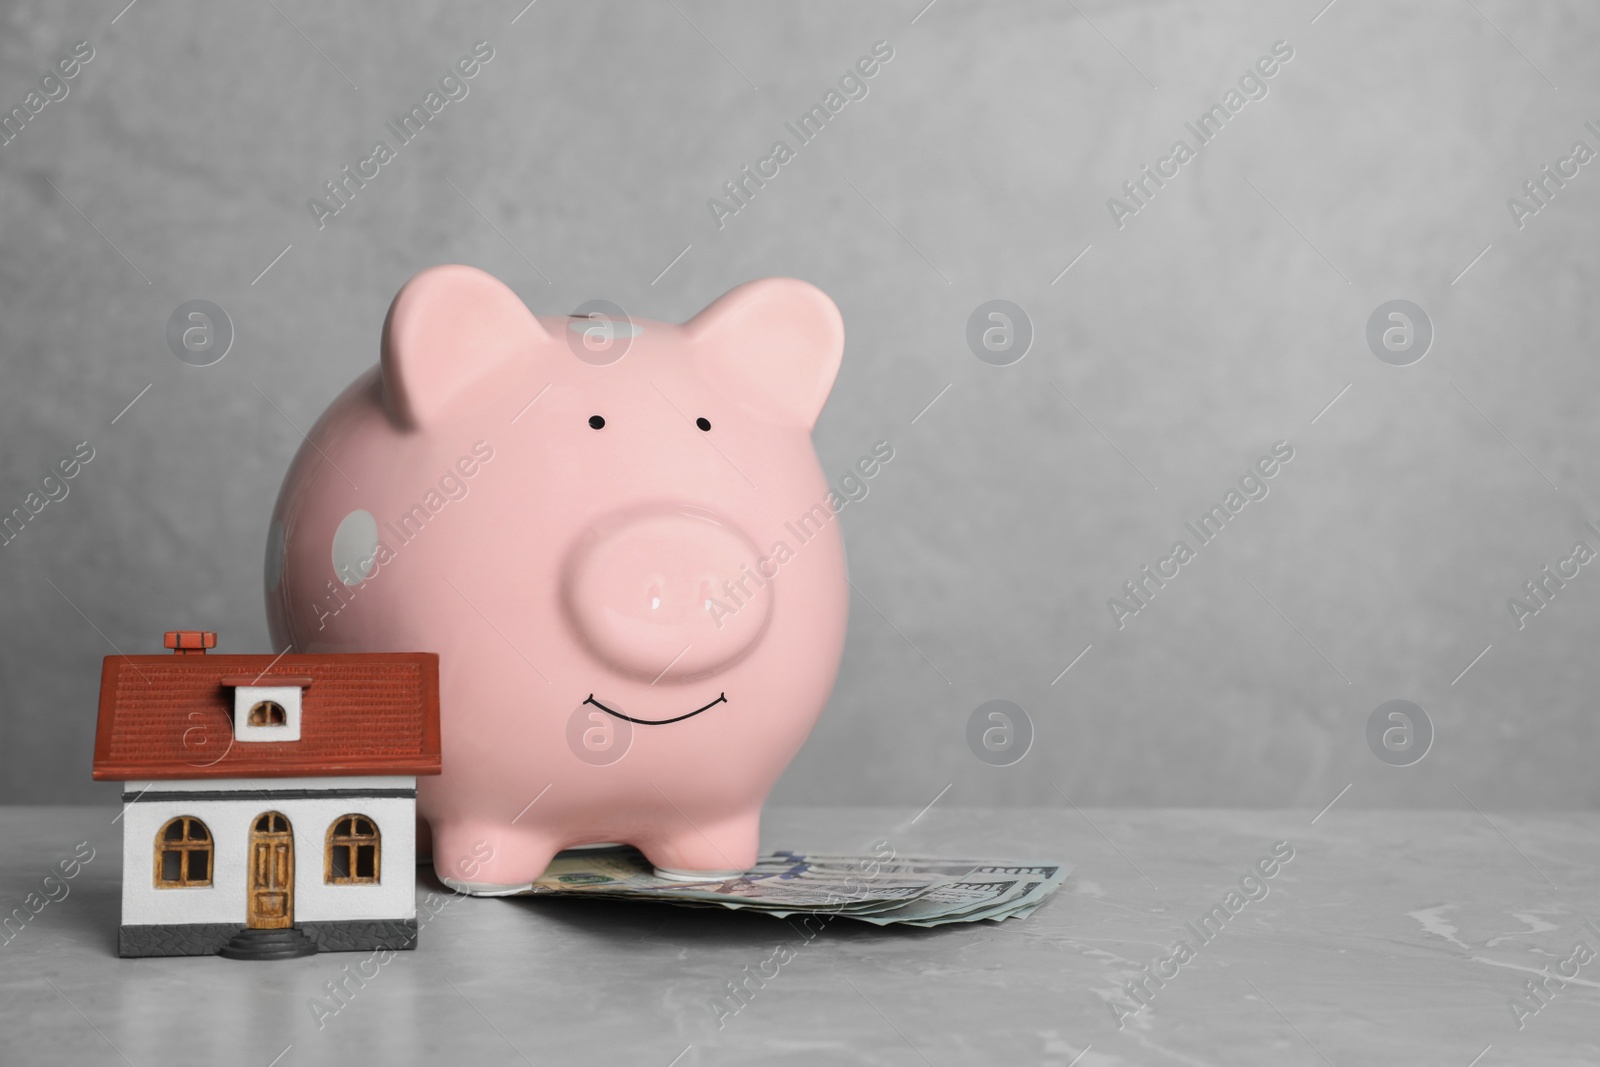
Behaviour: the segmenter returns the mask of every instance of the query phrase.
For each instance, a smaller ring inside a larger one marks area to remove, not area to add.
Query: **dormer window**
[[[225,676],[220,683],[234,689],[234,739],[240,742],[275,742],[298,741],[301,737],[301,715],[303,690],[313,682],[309,676],[269,675],[243,675]]]

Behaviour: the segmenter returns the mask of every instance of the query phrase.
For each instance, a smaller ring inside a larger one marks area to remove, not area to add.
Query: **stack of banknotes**
[[[683,906],[757,910],[781,917],[797,914],[835,915],[877,925],[905,924],[918,927],[1023,917],[1034,911],[1064,881],[1069,867],[1057,862],[963,860],[898,854],[880,844],[869,854],[775,852],[762,856],[754,867],[733,878],[697,882],[659,876],[643,855],[631,847],[611,846],[562,852],[526,894],[658,901]]]

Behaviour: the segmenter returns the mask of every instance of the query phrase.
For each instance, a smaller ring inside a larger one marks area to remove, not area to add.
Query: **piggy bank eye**
[[[597,414],[589,417],[588,422],[591,428],[598,430],[605,426],[605,419],[601,416]]]
[[[703,417],[696,418],[696,424],[699,429],[703,431],[710,431],[711,427],[711,424],[709,420]]]

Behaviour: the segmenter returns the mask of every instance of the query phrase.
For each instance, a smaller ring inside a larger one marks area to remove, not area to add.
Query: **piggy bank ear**
[[[746,283],[726,293],[688,322],[685,327],[694,343],[696,368],[714,386],[768,419],[812,429],[833,385],[842,359],[844,335],[841,313],[830,298],[811,284],[790,278],[772,278]]]
[[[383,330],[381,356],[384,404],[390,417],[403,427],[418,428],[431,424],[502,367],[531,358],[531,350],[550,338],[531,312],[507,286],[484,271],[465,265],[442,265],[419,273],[402,287],[390,307]]]

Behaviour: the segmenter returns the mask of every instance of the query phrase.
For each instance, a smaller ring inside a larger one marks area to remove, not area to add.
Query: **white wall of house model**
[[[416,852],[414,797],[372,796],[377,791],[416,790],[416,778],[409,775],[299,778],[130,781],[123,787],[129,796],[147,795],[124,805],[124,851],[122,921],[125,925],[144,924],[246,923],[247,917],[247,877],[252,827],[259,816],[275,810],[289,820],[294,838],[294,922],[311,922],[414,919],[414,868]],[[202,819],[213,842],[213,880],[209,886],[162,888],[155,883],[157,838],[168,821],[181,815]],[[340,817],[357,813],[373,821],[381,836],[378,884],[326,884],[325,853],[329,828]],[[223,790],[239,794],[225,799],[148,799],[149,794],[184,792],[214,794]],[[337,791],[370,795],[283,796],[284,790]]]

